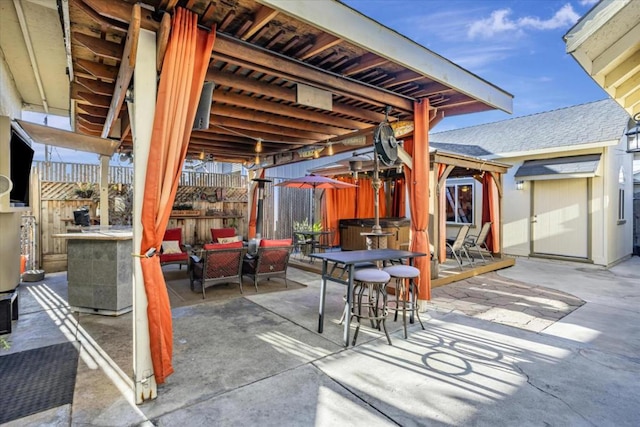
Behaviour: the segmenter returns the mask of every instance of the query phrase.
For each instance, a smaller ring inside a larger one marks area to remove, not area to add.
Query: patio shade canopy
[[[349,183],[318,175],[309,175],[291,179],[275,184],[277,186],[306,189],[335,189],[357,187],[357,186]]]
[[[217,34],[206,79],[215,83],[208,128],[192,132],[187,156],[204,155],[217,161],[243,163],[247,166],[268,167],[306,159],[305,154],[331,145],[334,153],[352,150],[354,141],[371,146],[373,128],[385,119],[386,106],[391,107],[390,120],[411,121],[413,117],[413,101],[428,97],[432,119],[496,109],[512,112],[512,95],[341,3],[333,0],[240,0],[224,2],[210,0],[179,2],[175,0],[143,0],[140,14],[134,17],[132,0],[76,0],[60,3],[60,13],[43,13],[30,6],[18,12],[10,1],[2,13],[9,17],[25,13],[25,29],[4,24],[2,31],[18,40],[30,32],[34,51],[51,53],[38,56],[40,69],[61,69],[54,61],[65,63],[69,69],[70,87],[43,74],[36,79],[16,79],[19,94],[35,93],[29,103],[31,109],[47,110],[46,99],[54,91],[71,94],[67,112],[75,132],[85,135],[117,138],[121,149],[126,151],[133,148],[126,97],[135,65],[136,35],[147,29],[157,34],[158,46],[156,56],[161,69],[174,8],[179,3],[199,15],[199,24],[209,29],[216,24]],[[33,15],[62,25],[59,39],[33,36],[47,25],[29,27]],[[5,55],[12,74],[22,73],[26,55]],[[329,150],[323,149],[319,156],[327,156]],[[43,89],[38,95],[37,80]],[[53,41],[57,49],[48,49]]]
[[[95,153],[109,157],[113,155],[120,144],[119,141],[87,135],[85,135],[28,122],[20,120],[15,121],[22,129],[33,141],[37,143],[88,152]]]
[[[510,165],[498,162],[430,148],[430,169],[433,170],[433,163],[450,165],[454,168],[449,172],[448,177],[454,178],[471,176],[483,171],[501,173],[505,173],[509,169]],[[344,159],[336,162],[326,164],[309,170],[310,173],[320,175],[331,176],[335,176],[351,174],[348,163],[348,159]],[[364,160],[362,164],[361,172],[369,172],[373,170],[373,160]],[[373,151],[370,149],[358,152],[358,157],[361,157],[373,159]],[[396,166],[389,167],[381,165],[381,170],[390,169],[396,169]]]
[[[601,156],[600,154],[587,155],[563,157],[551,159],[527,160],[519,167],[514,176],[517,180],[535,180],[577,178],[587,178],[596,176]]]

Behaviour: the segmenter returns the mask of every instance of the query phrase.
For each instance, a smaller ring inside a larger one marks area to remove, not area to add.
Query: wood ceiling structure
[[[199,15],[199,23],[206,28],[217,27],[217,34],[206,79],[215,83],[208,130],[193,131],[189,147],[189,156],[207,155],[218,161],[250,164],[255,161],[257,140],[261,143],[260,157],[264,167],[302,160],[301,149],[331,146],[334,153],[355,149],[350,143],[359,138],[370,146],[372,130],[389,114],[389,121],[412,120],[414,99],[429,98],[433,125],[444,117],[496,109],[511,112],[512,96],[463,69],[340,3],[332,0],[297,1],[275,0],[144,0],[143,4],[128,0],[68,0],[68,22],[64,23],[69,43],[72,68],[70,90],[72,128],[83,134],[120,139],[122,151],[132,150],[132,142],[125,97],[133,71],[137,34],[144,29],[157,32],[158,58],[161,62],[169,35],[170,16],[175,7],[185,7]],[[299,93],[311,90],[311,98],[322,103],[303,101]],[[367,46],[365,38],[378,46]],[[319,155],[326,156],[330,150],[324,149]]]

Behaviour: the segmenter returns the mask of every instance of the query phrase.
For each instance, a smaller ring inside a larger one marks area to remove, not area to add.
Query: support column
[[[109,225],[109,182],[108,184],[109,165],[110,157],[102,155],[100,158],[100,229],[108,229]]]
[[[131,128],[133,139],[134,171],[133,236],[133,247],[134,253],[138,253],[140,249],[142,234],[141,212],[147,168],[148,155],[150,150],[155,109],[157,88],[156,59],[156,33],[141,29],[139,37],[136,61],[136,67],[133,80],[133,102],[129,109]],[[154,375],[150,350],[149,330],[147,312],[147,301],[139,258],[133,256],[133,284],[134,288],[133,297],[133,358],[134,388],[136,404],[140,404],[147,400],[157,398],[157,386]]]

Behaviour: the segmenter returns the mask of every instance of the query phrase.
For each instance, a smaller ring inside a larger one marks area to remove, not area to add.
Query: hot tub
[[[354,250],[367,249],[365,237],[359,233],[370,232],[375,222],[375,218],[367,218],[365,219],[341,219],[339,222],[340,238],[340,242],[342,250]],[[381,218],[379,222],[383,232],[391,233],[386,240],[386,247],[392,249],[406,249],[409,242],[410,226],[410,219],[404,218]]]

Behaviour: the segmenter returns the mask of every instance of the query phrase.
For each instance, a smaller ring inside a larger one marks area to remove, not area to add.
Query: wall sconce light
[[[516,190],[523,190],[524,186],[524,181],[520,180],[515,182],[516,184]]]
[[[636,113],[633,117],[635,124],[629,131],[625,134],[627,138],[627,152],[640,152],[640,113]]]
[[[328,153],[327,151],[328,156],[333,156],[334,154],[333,148],[332,145],[333,145],[332,143],[328,143]]]

